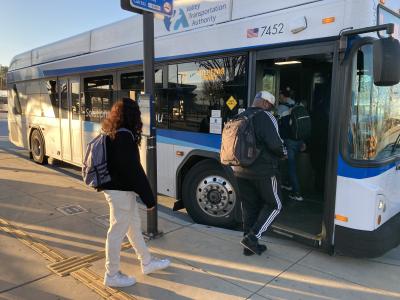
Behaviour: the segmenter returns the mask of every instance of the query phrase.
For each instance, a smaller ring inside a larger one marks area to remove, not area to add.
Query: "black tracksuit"
[[[282,207],[280,186],[278,182],[277,176],[279,168],[279,160],[287,155],[283,142],[280,136],[277,122],[274,116],[270,112],[262,111],[262,109],[251,107],[244,114],[249,114],[255,110],[261,110],[252,119],[258,146],[261,151],[260,155],[254,163],[248,167],[233,167],[234,174],[237,179],[242,206],[243,216],[243,229],[245,234],[252,233],[258,238],[266,231],[275,218],[279,213]]]

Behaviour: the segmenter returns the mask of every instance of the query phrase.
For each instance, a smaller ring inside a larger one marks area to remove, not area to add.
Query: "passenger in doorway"
[[[244,112],[245,115],[250,115],[256,110],[260,111],[252,119],[255,134],[257,142],[260,146],[261,153],[254,163],[248,167],[238,166],[233,167],[234,174],[237,179],[242,206],[244,239],[240,242],[244,247],[243,254],[247,256],[255,254],[261,255],[261,253],[267,250],[267,247],[258,242],[262,235],[268,228],[282,209],[280,185],[278,182],[279,165],[278,160],[284,158],[287,154],[284,146],[283,141],[280,137],[277,121],[270,111],[274,108],[275,98],[272,94],[266,91],[262,91],[257,94],[251,107]]]
[[[303,201],[304,199],[300,192],[300,188],[298,179],[297,175],[296,164],[296,155],[300,152],[306,151],[306,144],[301,140],[295,140],[291,138],[290,117],[292,108],[296,105],[295,101],[291,97],[292,90],[288,87],[280,91],[280,103],[277,110],[278,117],[279,123],[279,128],[281,136],[284,141],[285,145],[287,149],[288,157],[288,172],[289,182],[282,183],[282,188],[290,192],[289,197],[290,199],[298,201]]]
[[[136,199],[138,195],[147,207],[147,211],[155,209],[155,199],[146,175],[140,163],[139,150],[141,139],[142,127],[141,114],[137,102],[125,97],[114,104],[109,115],[102,123],[102,129],[107,135],[107,165],[112,180],[101,187],[110,208],[110,223],[106,243],[106,256],[104,284],[111,287],[125,287],[135,284],[135,279],[120,272],[120,259],[121,243],[126,235],[141,263],[142,274],[148,274],[165,268],[170,265],[170,261],[166,259],[157,259],[152,257],[145,243],[141,229],[141,222]],[[127,129],[122,132],[118,129]]]

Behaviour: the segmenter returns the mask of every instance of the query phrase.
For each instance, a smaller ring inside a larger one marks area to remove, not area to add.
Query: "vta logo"
[[[169,31],[173,30],[174,31],[178,30],[180,27],[184,28],[188,28],[189,24],[186,16],[183,9],[181,7],[178,14],[176,9],[173,11],[173,15],[170,17],[165,16],[164,19],[164,24],[167,30]]]

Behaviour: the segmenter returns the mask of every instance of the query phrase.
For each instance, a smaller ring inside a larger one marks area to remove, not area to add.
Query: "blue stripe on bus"
[[[162,129],[157,129],[157,141],[162,143],[181,146],[196,149],[207,150],[205,151],[219,152],[221,141],[221,135],[202,133]],[[364,179],[377,176],[393,168],[396,166],[395,161],[384,166],[363,168],[351,166],[339,155],[338,162],[338,176],[356,179]],[[88,132],[100,129],[100,124],[92,122],[83,122],[84,130]]]
[[[259,48],[267,49],[270,48],[275,48],[284,46],[287,47],[294,46],[298,44],[303,45],[328,41],[336,40],[338,38],[335,36],[333,37],[319,38],[315,39],[311,39],[303,41],[297,41],[281,43],[266,45],[262,45],[242,47],[219,50],[210,51],[187,54],[165,57],[161,57],[155,58],[155,62],[161,62],[165,61],[196,57],[203,56],[215,55],[225,53],[235,52],[242,51],[248,51]],[[53,76],[60,76],[69,74],[99,70],[104,69],[109,69],[121,67],[125,67],[133,65],[138,65],[143,64],[143,60],[135,60],[133,61],[127,61],[103,64],[84,66],[69,68],[56,69],[50,70],[43,70],[44,77]],[[14,71],[21,70],[18,69]]]
[[[364,179],[374,177],[379,175],[395,167],[397,165],[393,162],[388,164],[384,166],[374,167],[369,167],[365,168],[355,167],[350,165],[343,159],[341,155],[339,155],[338,162],[338,176],[339,176],[356,179]]]
[[[43,73],[45,77],[50,76],[60,76],[75,73],[93,71],[97,70],[113,68],[124,67],[131,65],[136,65],[141,64],[144,62],[141,60],[138,60],[134,61],[128,61],[112,63],[107,64],[103,64],[84,66],[78,67],[68,68],[49,70],[44,70]]]
[[[215,152],[219,152],[220,147],[221,143],[221,135],[210,134],[191,132],[161,129],[157,129],[157,142],[176,145],[197,149],[200,149]],[[91,132],[96,131],[100,132],[101,125],[99,123],[87,121],[83,121],[83,130],[86,132]]]
[[[215,152],[219,152],[220,147],[221,143],[221,135],[191,132],[179,131],[173,130],[157,129],[157,142],[177,145],[192,148],[206,150]]]
[[[91,132],[96,131],[100,132],[101,128],[101,125],[99,123],[88,121],[83,121],[83,130],[86,132]]]

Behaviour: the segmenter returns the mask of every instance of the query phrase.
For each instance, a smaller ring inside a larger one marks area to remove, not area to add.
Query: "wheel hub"
[[[203,211],[207,214],[214,217],[223,217],[230,214],[235,206],[236,200],[236,195],[232,185],[228,180],[220,176],[208,176],[199,182],[196,195],[198,204]]]
[[[41,154],[41,150],[40,141],[36,138],[34,138],[32,143],[32,147],[33,153],[36,157],[39,157]]]

